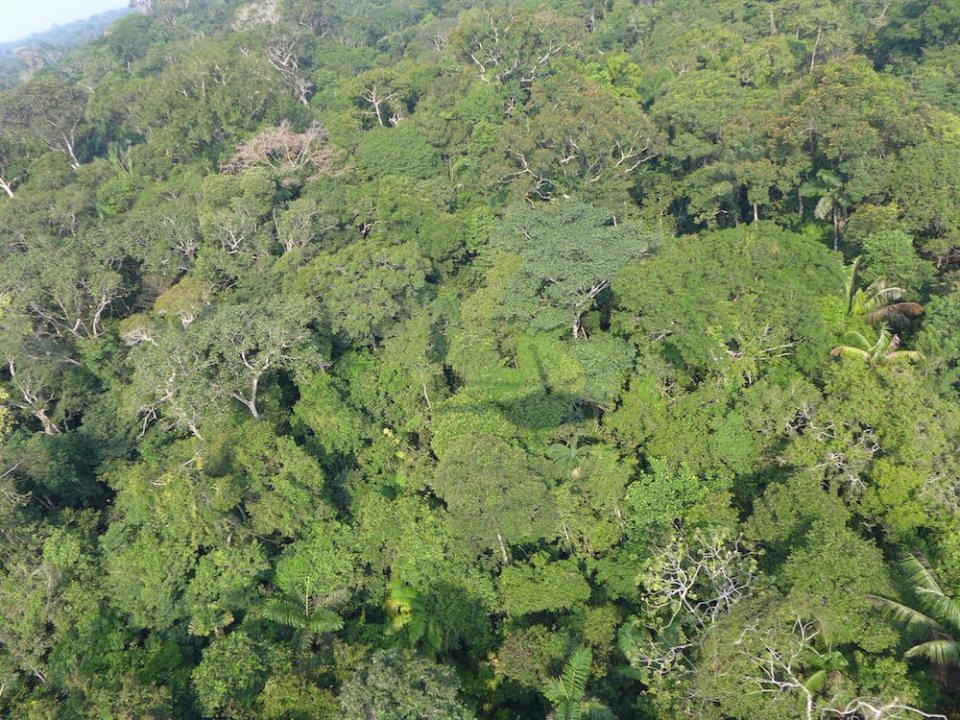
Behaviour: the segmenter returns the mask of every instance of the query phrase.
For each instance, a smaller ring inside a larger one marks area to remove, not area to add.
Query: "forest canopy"
[[[355,720],[539,719],[876,720],[960,717],[960,3],[931,0],[489,0],[142,0],[99,37],[4,85],[0,107],[0,718]]]

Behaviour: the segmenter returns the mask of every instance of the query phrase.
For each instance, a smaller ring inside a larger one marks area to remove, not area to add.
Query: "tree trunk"
[[[821,37],[822,31],[822,26],[818,26],[817,35],[814,46],[812,52],[811,60],[809,69],[811,74],[813,72],[815,65],[817,53],[818,48]]]
[[[834,246],[833,248],[836,253],[839,249],[839,223],[838,210],[836,206],[834,206],[833,213],[834,235]]]
[[[2,188],[10,199],[14,199],[14,194],[11,186],[5,179],[1,174],[0,177],[0,188]]]
[[[62,135],[67,152],[71,160],[71,167],[75,170],[79,168],[80,164],[75,154],[73,144],[72,138],[68,138],[65,134]]]
[[[240,393],[232,393],[232,397],[246,407],[254,419],[258,419],[259,415],[256,406],[256,389],[255,385],[256,381],[254,381],[254,387],[253,387],[251,399],[248,399]]]
[[[504,563],[509,563],[509,558],[501,535],[498,531],[497,537],[501,551]]]
[[[43,410],[37,410],[32,414],[39,419],[43,427],[43,432],[48,435],[54,435],[59,433],[59,429],[49,418]]]
[[[206,442],[200,433],[196,426],[192,421],[188,421],[187,426],[192,435],[194,436],[202,442]]]
[[[754,222],[759,220],[758,207],[758,203],[754,201],[753,206],[753,218]]]

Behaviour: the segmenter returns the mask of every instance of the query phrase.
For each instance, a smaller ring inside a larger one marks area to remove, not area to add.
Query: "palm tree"
[[[820,196],[814,212],[815,217],[822,220],[831,219],[834,227],[834,251],[839,251],[839,241],[847,220],[846,215],[846,209],[851,203],[850,199],[845,190],[843,179],[836,174],[826,169],[822,169],[816,173],[816,180],[804,183],[801,189],[801,196]]]
[[[886,323],[881,323],[876,341],[872,343],[860,333],[856,331],[848,331],[844,338],[846,342],[833,348],[830,353],[835,357],[846,357],[859,359],[873,365],[889,363],[908,362],[922,360],[924,356],[920,351],[899,350],[900,340],[898,335],[890,333]]]
[[[821,653],[810,647],[802,658],[804,667],[812,671],[802,683],[808,692],[815,694],[824,691],[832,677],[839,674],[848,667],[848,662],[842,653],[836,650]]]
[[[602,703],[586,696],[586,688],[592,659],[592,655],[589,649],[581,647],[572,652],[560,677],[548,679],[543,689],[543,694],[553,707],[546,720],[617,720],[612,712]]]
[[[877,278],[866,288],[856,288],[856,275],[861,258],[857,257],[845,269],[844,286],[847,315],[861,317],[874,326],[879,322],[887,322],[897,327],[904,327],[911,318],[919,316],[923,311],[922,306],[914,302],[901,302],[905,292],[899,287],[887,287],[885,279]]]
[[[960,601],[946,594],[937,580],[925,556],[918,551],[905,557],[900,564],[912,586],[912,594],[919,609],[884,597],[868,596],[875,605],[891,615],[893,619],[908,630],[923,635],[925,639],[909,648],[904,655],[909,658],[924,657],[944,671],[950,667],[960,667]]]
[[[422,594],[409,586],[394,582],[389,587],[390,593],[385,603],[385,608],[392,618],[392,630],[396,632],[406,628],[411,648],[424,639],[427,653],[433,656],[443,648],[443,632],[438,622],[432,617]]]
[[[554,443],[547,450],[548,457],[553,460],[556,468],[566,477],[578,478],[580,474],[580,468],[583,458],[591,452],[590,446],[579,446],[578,438],[574,437],[568,444]]]
[[[307,602],[303,604],[279,597],[271,597],[265,604],[262,611],[263,617],[269,620],[307,634],[319,635],[340,630],[343,626],[343,620],[338,614],[322,603],[312,602]]]
[[[190,621],[188,625],[188,630],[189,634],[197,636],[208,636],[213,634],[218,637],[222,637],[226,628],[230,626],[234,621],[234,616],[230,611],[218,612],[216,609],[208,607],[196,614]]]

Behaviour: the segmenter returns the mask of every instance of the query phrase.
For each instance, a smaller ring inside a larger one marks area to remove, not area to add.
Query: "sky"
[[[110,10],[125,7],[129,4],[128,0],[0,0],[0,43],[16,40],[36,32],[45,30],[56,24],[64,24]]]

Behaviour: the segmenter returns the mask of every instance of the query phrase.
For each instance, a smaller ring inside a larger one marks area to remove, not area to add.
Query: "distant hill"
[[[0,44],[0,89],[11,87],[34,72],[59,60],[68,52],[77,48],[101,35],[114,21],[131,12],[131,8],[121,8],[62,25],[56,25],[45,31],[16,40]]]

